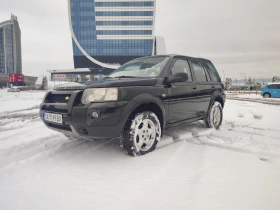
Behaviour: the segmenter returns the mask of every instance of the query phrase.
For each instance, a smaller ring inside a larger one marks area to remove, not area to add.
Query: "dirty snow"
[[[37,107],[38,108],[42,100],[43,95],[44,97],[45,92],[40,91],[36,91],[16,92],[15,93],[9,92],[8,94],[7,89],[4,89],[0,90],[0,115],[1,113],[1,112],[5,112],[19,110],[25,110],[32,109]]]
[[[235,94],[227,92],[227,97],[236,97],[244,99],[259,99],[271,101],[271,100],[274,101],[280,101],[280,98],[263,98],[263,97],[260,93],[258,94],[254,93],[248,94],[250,93],[242,94],[244,93],[240,94]]]
[[[2,91],[0,95],[0,209],[16,210],[21,209],[60,210],[65,209],[69,210],[108,209],[151,209],[230,210],[280,210],[280,129],[279,125],[280,113],[280,106],[240,101],[228,100],[224,112],[224,122],[220,130],[205,129],[202,122],[198,122],[167,130],[163,139],[160,143],[158,150],[146,156],[134,158],[125,156],[115,141],[90,142],[86,141],[71,141],[62,135],[46,128],[40,120],[38,106],[44,93],[36,92],[7,93]]]

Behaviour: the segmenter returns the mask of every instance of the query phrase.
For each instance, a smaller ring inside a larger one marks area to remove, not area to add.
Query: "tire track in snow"
[[[3,154],[10,157],[4,161],[0,161],[0,172],[11,169],[12,171],[16,164],[17,169],[20,166],[24,167],[25,164],[29,164],[32,162],[37,163],[41,161],[46,161],[55,159],[56,157],[63,156],[67,153],[71,153],[71,159],[75,159],[75,156],[79,156],[88,151],[92,152],[101,148],[115,140],[111,140],[95,142],[84,140],[78,140],[72,141],[67,138],[60,135],[55,136],[57,137],[52,138],[52,141],[50,141],[50,137],[46,137],[39,139],[35,142],[31,142],[23,146],[12,148],[8,151]],[[83,152],[72,152],[75,151],[80,151],[82,147]],[[14,156],[9,155],[12,153],[16,153]],[[1,149],[0,152],[1,155]]]
[[[0,112],[0,116],[3,115],[11,114],[17,112],[30,111],[35,109],[39,109],[41,107],[38,105],[34,105],[36,106],[28,107],[30,108],[21,109],[10,111],[8,111]]]
[[[249,130],[248,124],[250,126],[259,121],[259,119],[256,121],[244,124],[244,125],[232,122],[229,122],[221,127],[221,130],[216,130],[204,128],[200,128],[195,125],[190,124],[189,128],[185,127],[180,127],[175,129],[171,129],[164,134],[174,138],[174,141],[179,141],[184,140],[190,143],[207,145],[229,150],[251,154],[258,156],[268,156],[278,158],[280,158],[280,132],[270,133],[269,131],[265,134],[261,134],[254,130]],[[264,140],[263,137],[267,137]]]
[[[38,123],[40,120],[40,118],[39,117],[35,117],[33,118],[29,118],[25,119],[15,120],[9,121],[9,123],[5,123],[1,124],[0,122],[0,134],[1,132],[5,132],[7,131],[19,129],[24,127],[28,127],[31,123],[33,123],[37,121]]]
[[[17,163],[17,164],[26,163],[27,159],[32,159],[32,157],[39,156],[40,154],[47,153],[52,150],[58,146],[63,142],[66,140],[60,137],[56,137],[52,139],[54,141],[50,142],[51,141],[45,142],[45,141],[49,140],[50,137],[45,137],[40,139],[39,139],[35,142],[31,142],[28,144],[22,145],[19,147],[15,147],[2,153],[0,149],[0,156],[4,157],[6,158],[1,158],[0,163],[0,171],[9,166],[11,166]]]

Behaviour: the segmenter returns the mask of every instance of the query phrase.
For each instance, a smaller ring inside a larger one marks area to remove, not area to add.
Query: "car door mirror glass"
[[[167,81],[168,83],[183,82],[187,82],[188,80],[188,74],[187,74],[183,72],[179,72],[181,73],[177,73],[172,76],[168,77]]]

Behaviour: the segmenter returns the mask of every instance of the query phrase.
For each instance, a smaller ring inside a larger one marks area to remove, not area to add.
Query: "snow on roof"
[[[280,82],[270,82],[272,83],[268,83],[268,85],[276,84],[280,84]]]

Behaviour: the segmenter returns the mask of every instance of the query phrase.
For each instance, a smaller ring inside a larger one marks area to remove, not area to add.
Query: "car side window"
[[[212,73],[213,77],[213,80],[217,82],[217,81],[221,82],[221,79],[218,72],[217,71],[215,67],[210,61],[206,61],[206,64]]]
[[[191,71],[189,64],[187,60],[178,59],[174,64],[171,70],[171,74],[173,75],[177,73],[186,73],[188,76],[188,82],[192,82],[193,80],[192,74]]]
[[[203,67],[206,73],[207,81],[209,81],[210,83],[211,79],[210,74],[206,67],[203,65]]]
[[[206,69],[204,67],[202,63],[197,61],[192,60],[190,61],[191,63],[193,68],[198,82],[204,82],[211,81],[210,76]]]
[[[278,85],[274,84],[272,85],[268,85],[268,88],[271,89],[278,89]]]

